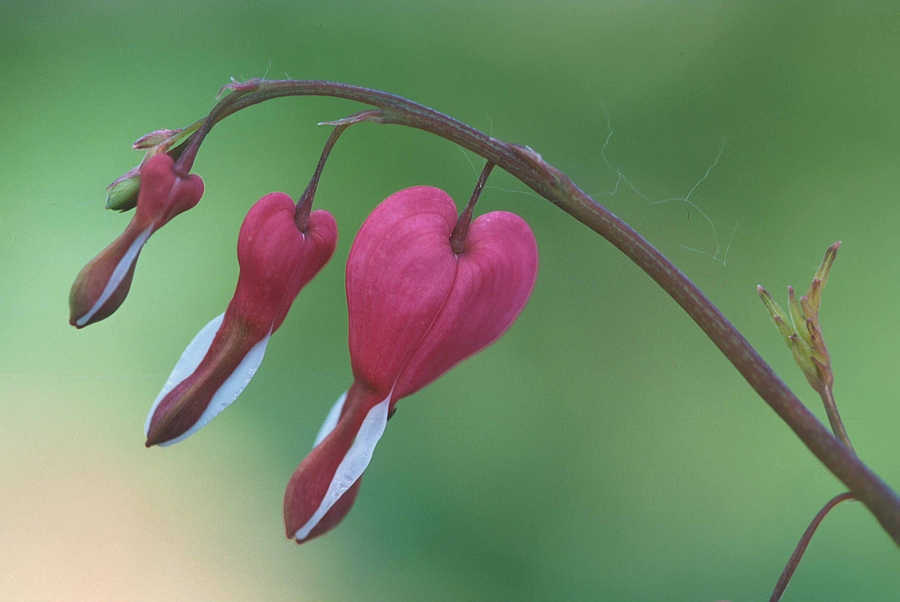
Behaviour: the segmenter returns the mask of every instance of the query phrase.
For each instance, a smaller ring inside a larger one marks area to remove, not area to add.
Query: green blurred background
[[[331,79],[384,89],[432,106],[504,139],[532,146],[647,236],[700,285],[820,417],[824,415],[756,297],[758,283],[783,300],[788,283],[804,289],[829,243],[844,242],[825,297],[822,319],[837,374],[836,395],[858,453],[888,482],[899,488],[900,372],[897,229],[900,182],[900,14],[893,3],[499,1],[427,2],[5,2],[0,7],[0,252],[0,601],[471,600],[765,600],[798,538],[821,504],[843,489],[766,406],[675,303],[610,245],[503,173],[494,174],[479,210],[514,210],[528,219],[538,238],[543,263],[532,301],[505,339],[402,404],[376,454],[352,514],[330,535],[298,548],[283,537],[281,507],[284,487],[336,397],[350,384],[342,269],[355,229],[380,199],[406,186],[430,183],[465,201],[482,162],[445,141],[396,126],[360,125],[347,132],[331,157],[316,202],[337,217],[342,238],[334,259],[302,295],[271,345],[260,372],[236,404],[197,435],[173,448],[144,450],[142,428],[148,408],[187,342],[231,297],[237,272],[234,248],[238,226],[251,203],[269,191],[302,192],[328,132],[315,123],[351,114],[360,106],[333,99],[281,99],[225,120],[210,136],[194,166],[208,187],[200,205],[156,234],[143,254],[128,301],[112,318],[79,332],[67,325],[67,292],[79,269],[122,230],[130,217],[104,211],[104,186],[140,160],[129,143],[150,130],[185,126],[211,109],[218,88],[234,77]],[[900,600],[900,554],[863,506],[848,503],[835,509],[816,537],[784,600]],[[685,204],[685,198],[722,149],[718,164]]]

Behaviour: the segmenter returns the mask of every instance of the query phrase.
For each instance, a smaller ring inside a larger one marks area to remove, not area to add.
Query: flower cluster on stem
[[[664,256],[624,222],[591,198],[532,149],[498,140],[429,108],[385,92],[332,82],[295,80],[272,81],[253,80],[226,86],[225,95],[204,120],[169,149],[146,160],[139,170],[140,182],[132,176],[116,182],[129,184],[121,191],[122,209],[136,201],[135,217],[127,232],[84,268],[73,286],[70,301],[72,323],[79,328],[109,316],[123,301],[133,276],[134,264],[149,235],[179,213],[196,204],[202,192],[202,181],[188,174],[202,142],[219,121],[247,107],[281,96],[325,95],[358,101],[376,108],[357,120],[402,125],[431,132],[474,152],[509,173],[608,240],[656,281],[696,322],[751,385],[815,455],[870,510],[893,539],[900,545],[900,498],[854,454],[848,440],[840,442],[807,409],[744,338],[699,289]],[[414,363],[403,363],[398,371],[364,369],[368,362],[353,360],[354,381],[344,402],[337,404],[312,453],[300,464],[298,482],[304,484],[307,472],[327,480],[326,493],[342,469],[311,469],[325,462],[309,460],[325,454],[318,449],[336,449],[331,458],[349,456],[352,447],[369,439],[358,435],[375,407],[384,407],[389,417],[392,404],[404,394],[401,388],[384,389],[392,374],[398,387],[407,373],[417,375],[411,382],[428,383],[428,367],[417,374]],[[818,324],[818,295],[825,278],[819,288],[792,303],[791,319],[798,342],[789,344],[800,353],[805,373],[815,387],[827,383],[830,364]],[[360,481],[358,477],[346,486],[338,486],[336,500],[307,532],[303,531],[324,500],[316,488],[300,487],[292,500],[301,500],[296,504],[285,502],[289,536],[305,535],[307,539],[335,524],[351,505]],[[464,357],[455,345],[438,345],[428,352],[430,342],[443,341],[440,330],[427,329],[420,344],[412,349],[410,362],[426,352],[436,354],[433,360]],[[165,131],[144,141],[155,146],[181,135]],[[351,316],[351,355],[365,356],[367,344],[359,343],[359,353],[353,353],[354,320]],[[374,403],[369,390],[388,394]],[[348,264],[348,300],[352,307],[350,279]],[[363,295],[360,308],[374,303]],[[178,158],[174,165],[156,157]],[[304,217],[295,212],[295,228]],[[467,238],[474,236],[476,219]],[[458,246],[448,242],[451,253]],[[356,433],[351,440],[344,432]],[[446,299],[452,298],[452,285]],[[440,312],[433,317],[439,323]]]

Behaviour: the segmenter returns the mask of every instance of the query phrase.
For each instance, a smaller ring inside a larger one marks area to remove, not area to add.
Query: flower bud
[[[180,441],[197,431],[237,398],[258,369],[270,337],[281,325],[300,290],[320,271],[333,254],[337,239],[336,223],[330,213],[320,210],[311,212],[306,230],[301,232],[294,223],[294,201],[285,193],[272,193],[263,197],[251,208],[242,225],[238,241],[239,278],[234,295],[225,312],[210,322],[187,347],[151,408],[145,427],[146,445],[166,445]]]
[[[140,173],[141,182],[136,211],[123,234],[86,265],[77,276],[70,292],[70,323],[77,328],[102,320],[117,310],[127,295],[132,280],[135,264],[144,245],[151,235],[178,214],[195,206],[203,194],[203,181],[198,175],[191,175],[185,178],[175,175],[173,159],[164,153],[153,157],[142,166]]]
[[[301,463],[288,484],[285,501],[286,534],[300,543],[327,531],[348,512],[355,490],[398,400],[421,389],[460,362],[496,341],[512,324],[528,300],[536,279],[538,260],[536,241],[529,227],[519,216],[505,212],[487,213],[471,223],[461,254],[454,253],[449,242],[458,218],[452,199],[443,191],[428,187],[415,187],[395,193],[376,208],[361,227],[348,257],[346,283],[349,314],[349,342],[354,381],[345,398],[335,406],[313,451]]]
[[[781,307],[762,286],[758,286],[758,294],[790,349],[797,365],[801,368],[810,386],[820,394],[832,386],[834,378],[831,366],[830,356],[823,338],[819,318],[822,291],[827,281],[841,243],[837,242],[829,247],[806,294],[798,298],[793,287],[788,286],[789,300],[789,315]]]
[[[141,181],[138,169],[134,169],[113,182],[107,189],[106,209],[115,211],[124,212],[134,209],[136,207],[139,194]]]

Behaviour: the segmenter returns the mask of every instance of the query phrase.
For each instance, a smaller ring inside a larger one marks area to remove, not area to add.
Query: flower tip
[[[146,439],[144,446],[148,448],[154,446],[162,446],[167,442],[172,441],[177,435],[172,433],[172,420],[153,420],[158,417],[154,414],[151,418],[145,433]]]
[[[303,532],[305,524],[298,521],[300,514],[288,506],[288,499],[285,500],[285,530],[287,538],[292,540],[299,545],[323,535],[337,526],[346,516],[352,508],[358,495],[361,482],[361,477],[345,492],[314,527],[306,533]]]
[[[154,446],[164,447],[177,442],[185,437],[178,437],[183,433],[177,432],[177,427],[173,427],[171,423],[167,424],[163,421],[158,421],[146,434],[146,439],[144,445],[148,449]]]
[[[69,297],[70,315],[70,324],[79,329],[109,317],[121,306],[129,292],[134,272],[135,263],[143,246],[150,234],[150,229],[135,236],[127,231],[87,264],[79,273],[72,286]]]
[[[349,393],[338,400],[322,427],[312,452],[300,463],[287,485],[284,501],[284,518],[287,537],[302,543],[330,531],[344,519],[354,504],[363,474],[371,459],[376,445],[384,432],[392,399],[390,395],[376,404],[381,394],[354,385]]]
[[[89,321],[83,321],[84,315],[74,313],[70,308],[70,313],[69,324],[78,330],[82,329],[88,325],[93,323],[99,320]]]

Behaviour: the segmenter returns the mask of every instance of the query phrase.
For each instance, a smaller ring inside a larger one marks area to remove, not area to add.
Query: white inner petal
[[[196,432],[237,399],[256,372],[263,359],[271,333],[253,346],[232,374],[226,379],[213,396],[209,404],[197,422],[187,431],[178,437],[160,444],[164,446],[179,442]],[[146,420],[144,430],[145,437],[149,431],[150,424],[158,406],[168,393],[193,373],[198,367],[207,353],[224,319],[224,312],[212,320],[196,335],[186,348],[154,402]]]
[[[152,418],[159,404],[168,393],[195,371],[208,351],[224,318],[224,312],[209,322],[194,338],[187,346],[154,402],[145,422],[144,433],[147,436]]]
[[[88,312],[76,321],[77,326],[82,327],[89,322],[92,317],[98,312],[109,299],[123,281],[137,257],[142,247],[152,233],[153,228],[150,226],[140,233],[117,264],[100,296]]]
[[[345,392],[339,398],[330,411],[325,421],[317,434],[313,447],[315,448],[336,426],[338,422],[347,396],[347,392]]]
[[[360,477],[370,462],[375,446],[383,434],[387,421],[392,391],[386,399],[375,406],[368,412],[358,432],[352,445],[338,467],[326,493],[319,507],[306,524],[295,533],[295,539],[300,540],[305,539],[330,509],[340,498]]]
[[[213,396],[209,404],[197,422],[183,434],[173,439],[159,444],[161,446],[167,446],[182,441],[196,432],[236,400],[255,374],[262,362],[271,333],[253,346],[235,370],[219,388]]]

